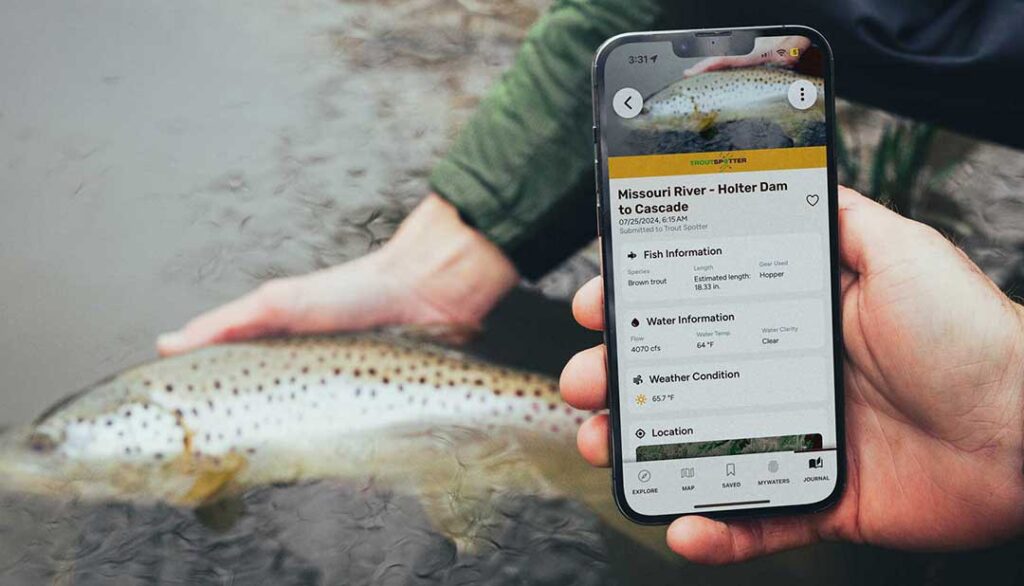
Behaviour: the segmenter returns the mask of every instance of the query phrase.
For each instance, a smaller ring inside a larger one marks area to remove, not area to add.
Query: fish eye
[[[42,432],[35,432],[28,437],[28,445],[31,450],[40,453],[49,453],[54,451],[57,445],[57,441],[49,434]]]

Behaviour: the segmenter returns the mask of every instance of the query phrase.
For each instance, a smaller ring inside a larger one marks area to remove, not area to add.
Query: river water
[[[510,61],[526,27],[546,3],[541,0],[284,1],[275,2],[3,0],[0,10],[0,373],[0,427],[25,421],[70,391],[153,356],[153,338],[200,311],[243,293],[269,277],[301,273],[357,256],[380,243],[426,188],[426,174],[483,93]],[[162,507],[64,504],[5,498],[0,533],[0,581],[4,584],[291,583],[735,583],[749,580],[845,583],[894,580],[952,583],[982,567],[994,568],[993,583],[1013,583],[1019,547],[955,556],[908,555],[860,547],[827,545],[722,570],[669,563],[602,525],[593,514],[572,501],[515,502],[495,550],[462,556],[428,530],[415,502],[382,489],[325,483],[269,488],[245,495],[243,520],[221,528],[189,512]],[[1004,285],[1021,278],[1022,211],[1016,192],[1024,167],[1020,153],[973,143],[959,152],[967,161],[951,174],[952,189],[932,207],[958,209],[962,242]],[[476,350],[493,358],[554,374],[571,351],[595,341],[570,325],[567,305],[522,293],[504,305]],[[583,254],[534,287],[562,300],[596,269],[592,255]],[[539,327],[560,331],[533,347]],[[544,318],[524,324],[527,310]]]

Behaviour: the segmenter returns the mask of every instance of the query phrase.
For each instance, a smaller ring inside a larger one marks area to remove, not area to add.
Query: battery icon
[[[800,49],[795,47],[791,48],[789,52],[791,57],[799,57],[800,53]]]

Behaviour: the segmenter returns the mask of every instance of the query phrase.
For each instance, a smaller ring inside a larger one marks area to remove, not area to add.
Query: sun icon
[[[639,406],[643,405],[647,402],[647,398],[645,394],[641,393],[635,396],[635,403]]]

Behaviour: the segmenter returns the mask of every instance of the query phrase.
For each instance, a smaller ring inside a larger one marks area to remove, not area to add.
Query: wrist
[[[379,274],[392,280],[393,286],[407,306],[402,309],[413,314],[400,316],[403,322],[419,323],[432,321],[476,325],[501,297],[518,282],[519,276],[514,266],[501,250],[476,230],[464,223],[453,206],[435,194],[430,194],[405,219],[390,241],[373,255]]]

